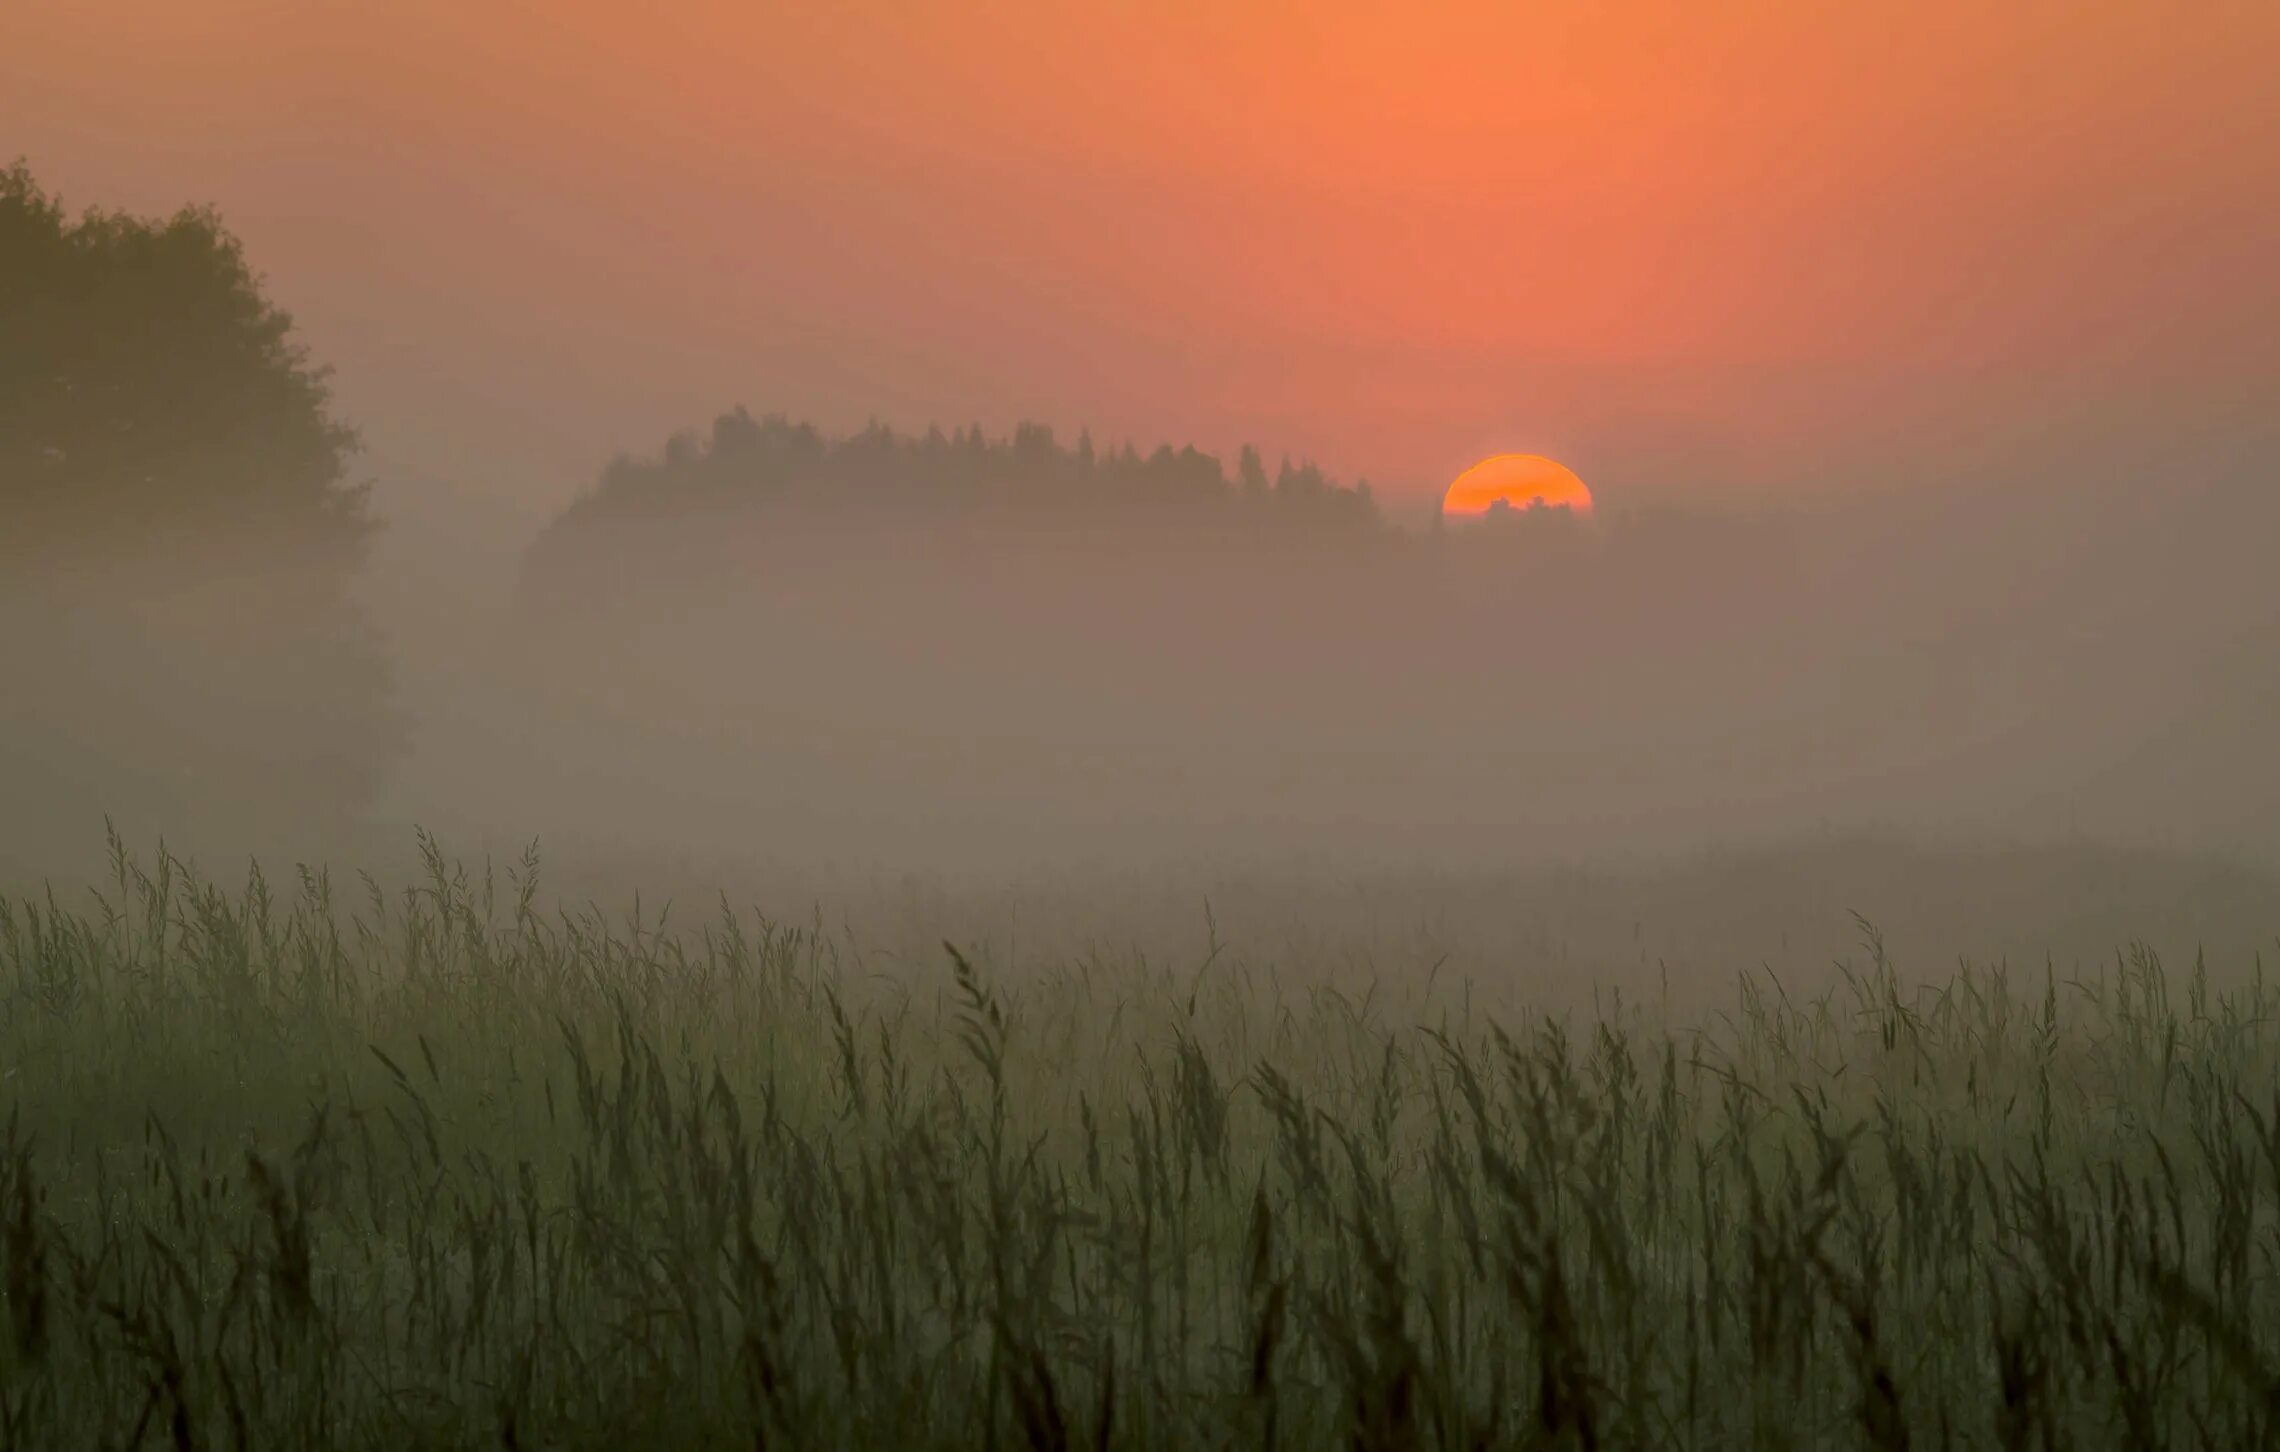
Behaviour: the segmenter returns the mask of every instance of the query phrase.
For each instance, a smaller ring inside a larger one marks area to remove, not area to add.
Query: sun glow
[[[1590,517],[1594,507],[1590,490],[1574,472],[1550,458],[1530,454],[1500,454],[1484,460],[1465,471],[1449,486],[1441,506],[1444,517],[1469,518],[1486,515],[1500,504],[1521,513],[1533,509],[1566,510],[1577,516]]]

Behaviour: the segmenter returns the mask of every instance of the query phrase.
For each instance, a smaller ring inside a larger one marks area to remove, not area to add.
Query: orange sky
[[[830,6],[576,0],[82,0],[0,20],[0,153],[20,152],[68,201],[156,209],[190,198],[219,203],[339,381],[381,462],[551,504],[618,446],[642,448],[735,402],[840,423],[1037,419],[1227,448],[1244,437],[1427,497],[1468,461],[1499,449],[1551,453],[1608,496],[1890,476],[1953,448],[2004,447],[2127,416],[2158,432],[2280,383],[2280,89],[2270,85],[2280,8],[2269,3],[1610,3],[1406,4],[836,0]]]

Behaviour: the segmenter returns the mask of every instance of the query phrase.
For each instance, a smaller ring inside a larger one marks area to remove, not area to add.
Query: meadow
[[[705,922],[559,905],[540,892],[538,859],[469,869],[424,838],[422,879],[397,889],[311,870],[216,883],[163,851],[142,861],[117,839],[100,889],[19,893],[0,908],[1,1445],[41,1447],[1675,1447],[2271,1445],[2280,1414],[2280,1062],[2262,961],[2167,963],[2141,945],[2084,968],[1961,965],[1927,980],[1904,971],[1865,919],[1856,952],[1811,985],[1748,973],[1705,1009],[1608,991],[1583,1009],[1443,972],[1339,975],[1220,944],[1178,963],[1106,952],[1020,968],[973,942],[885,973],[823,925],[721,907]]]

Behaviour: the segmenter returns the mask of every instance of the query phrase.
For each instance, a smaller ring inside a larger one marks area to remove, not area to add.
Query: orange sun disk
[[[1463,472],[1447,489],[1441,511],[1447,517],[1477,517],[1485,514],[1500,501],[1515,510],[1564,507],[1577,516],[1590,516],[1594,507],[1589,489],[1573,471],[1545,456],[1525,454],[1501,454],[1486,459]]]

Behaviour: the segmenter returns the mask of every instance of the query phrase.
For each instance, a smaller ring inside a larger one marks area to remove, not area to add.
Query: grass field
[[[0,1335],[0,1440],[11,1446],[1556,1447],[2271,1445],[2280,1429],[2280,1060],[2261,963],[2167,966],[2127,944],[2098,972],[1962,970],[1927,986],[1896,970],[1873,927],[1822,992],[1746,977],[1722,1011],[1696,1014],[1604,997],[1597,1013],[1547,1013],[1483,984],[1412,974],[1341,992],[1307,966],[1212,951],[1178,966],[1101,959],[1041,973],[948,945],[928,970],[881,975],[848,962],[830,933],[723,910],[702,927],[541,908],[531,860],[498,875],[460,870],[428,843],[426,881],[397,893],[311,874],[224,887],[116,844],[100,896],[20,896],[0,912],[0,1235],[9,1325]]]

